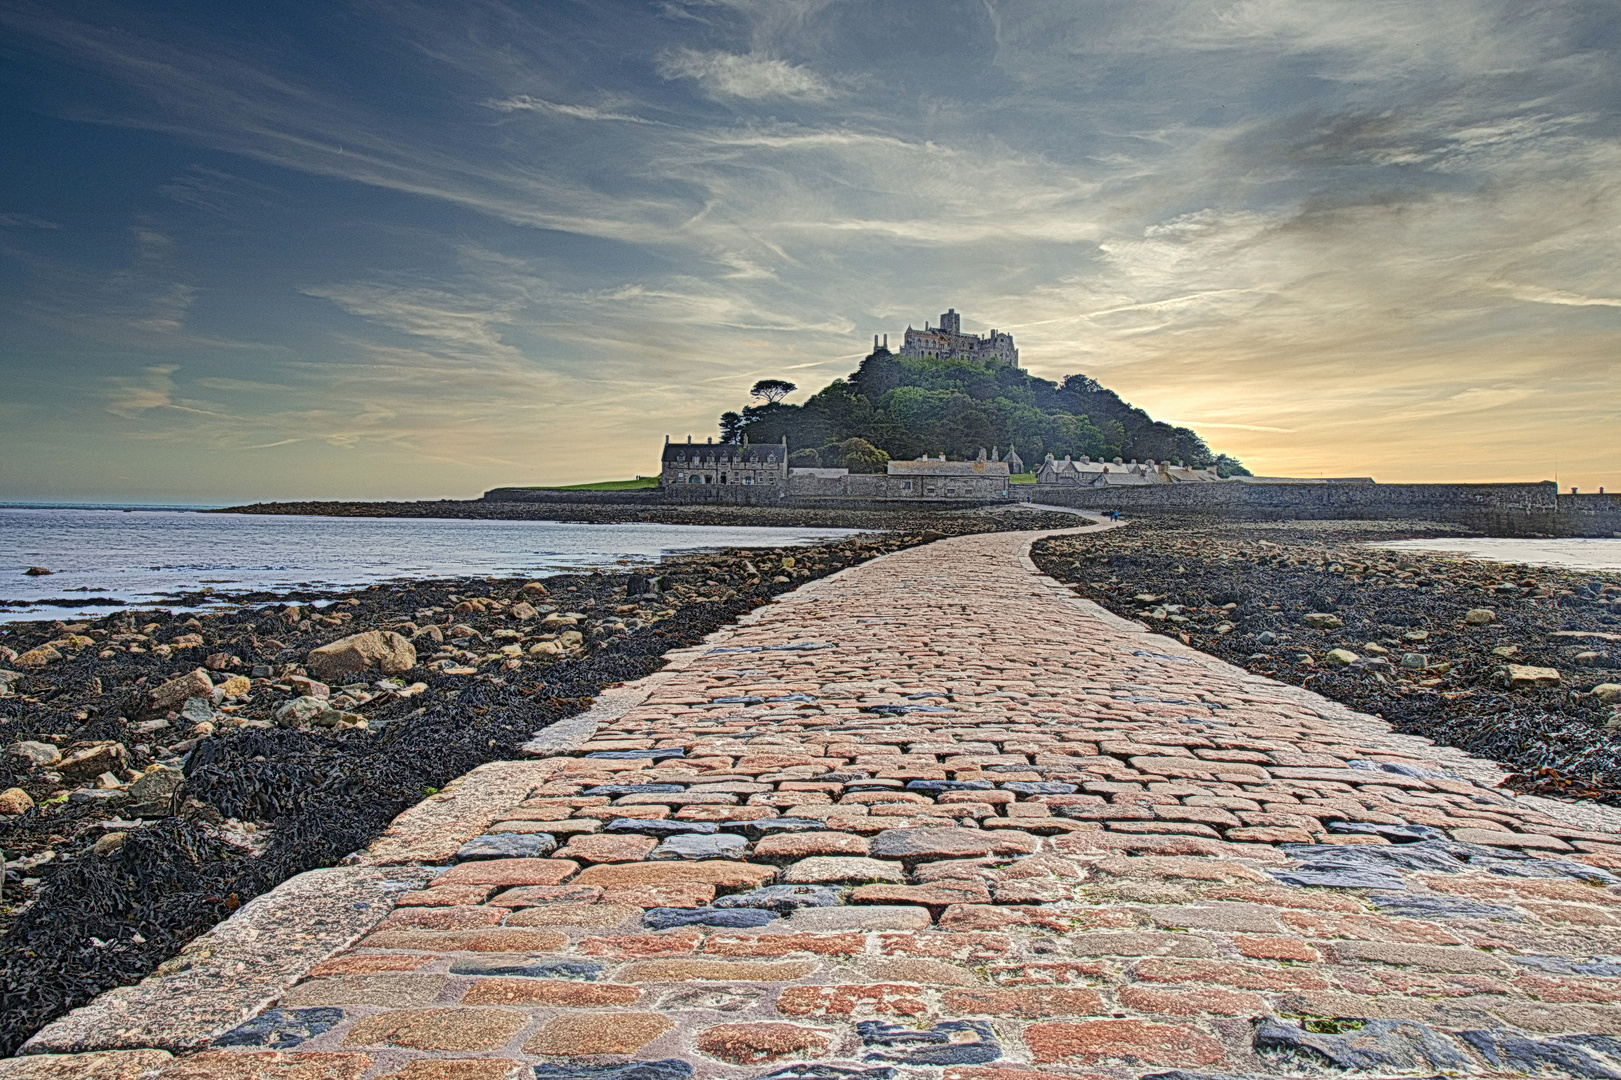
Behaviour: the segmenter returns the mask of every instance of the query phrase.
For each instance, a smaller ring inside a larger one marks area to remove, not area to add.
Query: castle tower
[[[952,308],[940,316],[940,323],[939,330],[945,333],[956,335],[961,333],[960,326],[960,315]]]

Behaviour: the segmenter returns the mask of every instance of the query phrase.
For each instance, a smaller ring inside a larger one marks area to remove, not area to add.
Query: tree
[[[788,463],[791,468],[818,468],[823,465],[816,449],[807,447],[795,451],[789,455]]]
[[[850,438],[836,444],[844,466],[852,473],[880,473],[885,471],[889,457],[887,453],[861,438]]]
[[[780,379],[763,379],[754,384],[750,392],[751,397],[764,399],[768,404],[775,404],[779,402],[787,395],[797,390],[796,384]]]
[[[1238,458],[1225,454],[1218,454],[1214,460],[1218,475],[1223,478],[1229,478],[1233,476],[1248,476],[1253,475],[1242,463]]]
[[[729,411],[722,414],[719,420],[719,426],[723,443],[734,444],[740,442],[745,423],[742,416],[734,411]]]

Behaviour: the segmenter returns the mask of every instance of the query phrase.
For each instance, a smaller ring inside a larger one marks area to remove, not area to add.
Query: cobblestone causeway
[[[0,1063],[0,1077],[550,1080],[1017,1080],[1045,1076],[1134,1078],[1168,1071],[1286,1077],[1356,1068],[1371,1076],[1463,1074],[1621,1077],[1621,904],[1621,836],[1584,817],[1481,785],[1491,768],[1388,730],[1323,699],[1222,664],[1075,599],[1028,563],[1033,532],[961,537],[894,554],[789,593],[622,694],[623,706],[575,749],[484,767],[406,815],[359,860],[374,867],[443,866],[351,947],[328,958],[254,1020],[191,1054],[137,1049]]]

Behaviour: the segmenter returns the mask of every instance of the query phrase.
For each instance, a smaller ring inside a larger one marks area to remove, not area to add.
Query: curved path
[[[249,906],[142,985],[113,992],[44,1030],[0,1078],[76,1077],[649,1080],[888,1080],[1031,1080],[1042,1075],[1130,1078],[1167,1070],[1281,1076],[1337,1065],[1389,1076],[1438,1074],[1621,1076],[1621,933],[1621,838],[1600,817],[1498,792],[1492,765],[1391,733],[1380,721],[1213,660],[1072,597],[1028,561],[1032,532],[960,537],[886,556],[788,594],[532,743],[533,759],[484,766],[406,814],[352,866],[304,876]]]

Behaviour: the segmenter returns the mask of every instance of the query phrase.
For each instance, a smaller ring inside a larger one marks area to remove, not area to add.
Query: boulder
[[[549,595],[546,587],[541,582],[528,582],[519,591],[526,596],[545,596]]]
[[[244,697],[251,691],[251,681],[248,677],[240,675],[234,675],[219,684],[218,688],[225,697]]]
[[[298,696],[323,698],[330,697],[330,687],[325,683],[305,676],[296,675],[287,677],[286,682]]]
[[[326,700],[312,696],[299,696],[285,703],[276,710],[274,716],[278,724],[291,727],[308,725],[317,716],[330,708]]]
[[[325,727],[348,726],[364,726],[365,720],[364,716],[334,709],[327,699],[306,696],[296,698],[280,706],[275,713],[275,720],[283,726],[296,727],[304,726]]]
[[[507,614],[512,618],[523,621],[535,618],[540,614],[536,608],[525,602],[518,602],[508,609]]]
[[[313,676],[329,682],[341,676],[374,668],[385,674],[398,674],[409,670],[416,665],[416,650],[405,638],[395,632],[372,630],[349,636],[310,651],[304,664]]]
[[[45,645],[27,651],[17,656],[13,662],[18,668],[37,668],[62,659],[62,654],[50,645]]]
[[[563,648],[568,649],[578,647],[583,644],[584,638],[582,634],[574,630],[568,630],[561,633],[558,637],[558,642]]]
[[[1514,688],[1551,687],[1560,685],[1561,680],[1560,674],[1556,669],[1523,665],[1509,664],[1505,669],[1505,675],[1508,686]]]
[[[33,566],[24,571],[25,576],[47,576],[52,575],[54,571],[38,566]]]
[[[13,754],[27,758],[34,766],[50,766],[61,760],[62,755],[58,747],[49,743],[30,740],[23,740],[12,745],[10,749]]]
[[[1466,612],[1463,620],[1466,625],[1475,626],[1490,625],[1496,621],[1496,616],[1494,610],[1483,608],[1476,608]]]
[[[154,766],[127,788],[130,804],[123,812],[130,817],[153,818],[170,816],[173,797],[184,779],[181,770],[158,766]]]
[[[1607,704],[1621,704],[1621,683],[1602,683],[1592,687],[1591,694]]]
[[[34,808],[34,801],[23,788],[13,787],[0,792],[0,815],[19,815],[25,813]]]
[[[1331,613],[1308,613],[1302,617],[1302,622],[1306,625],[1315,629],[1324,630],[1338,629],[1344,626],[1343,620],[1338,616]]]
[[[128,752],[122,744],[115,742],[102,742],[70,752],[55,767],[68,780],[87,780],[120,767],[128,760]]]
[[[187,699],[196,697],[211,698],[214,685],[206,670],[198,668],[186,674],[161,684],[150,692],[149,701],[152,712],[163,712],[179,708]]]
[[[1347,667],[1355,663],[1359,659],[1358,654],[1346,649],[1338,648],[1329,651],[1324,658],[1324,662],[1331,667]]]

